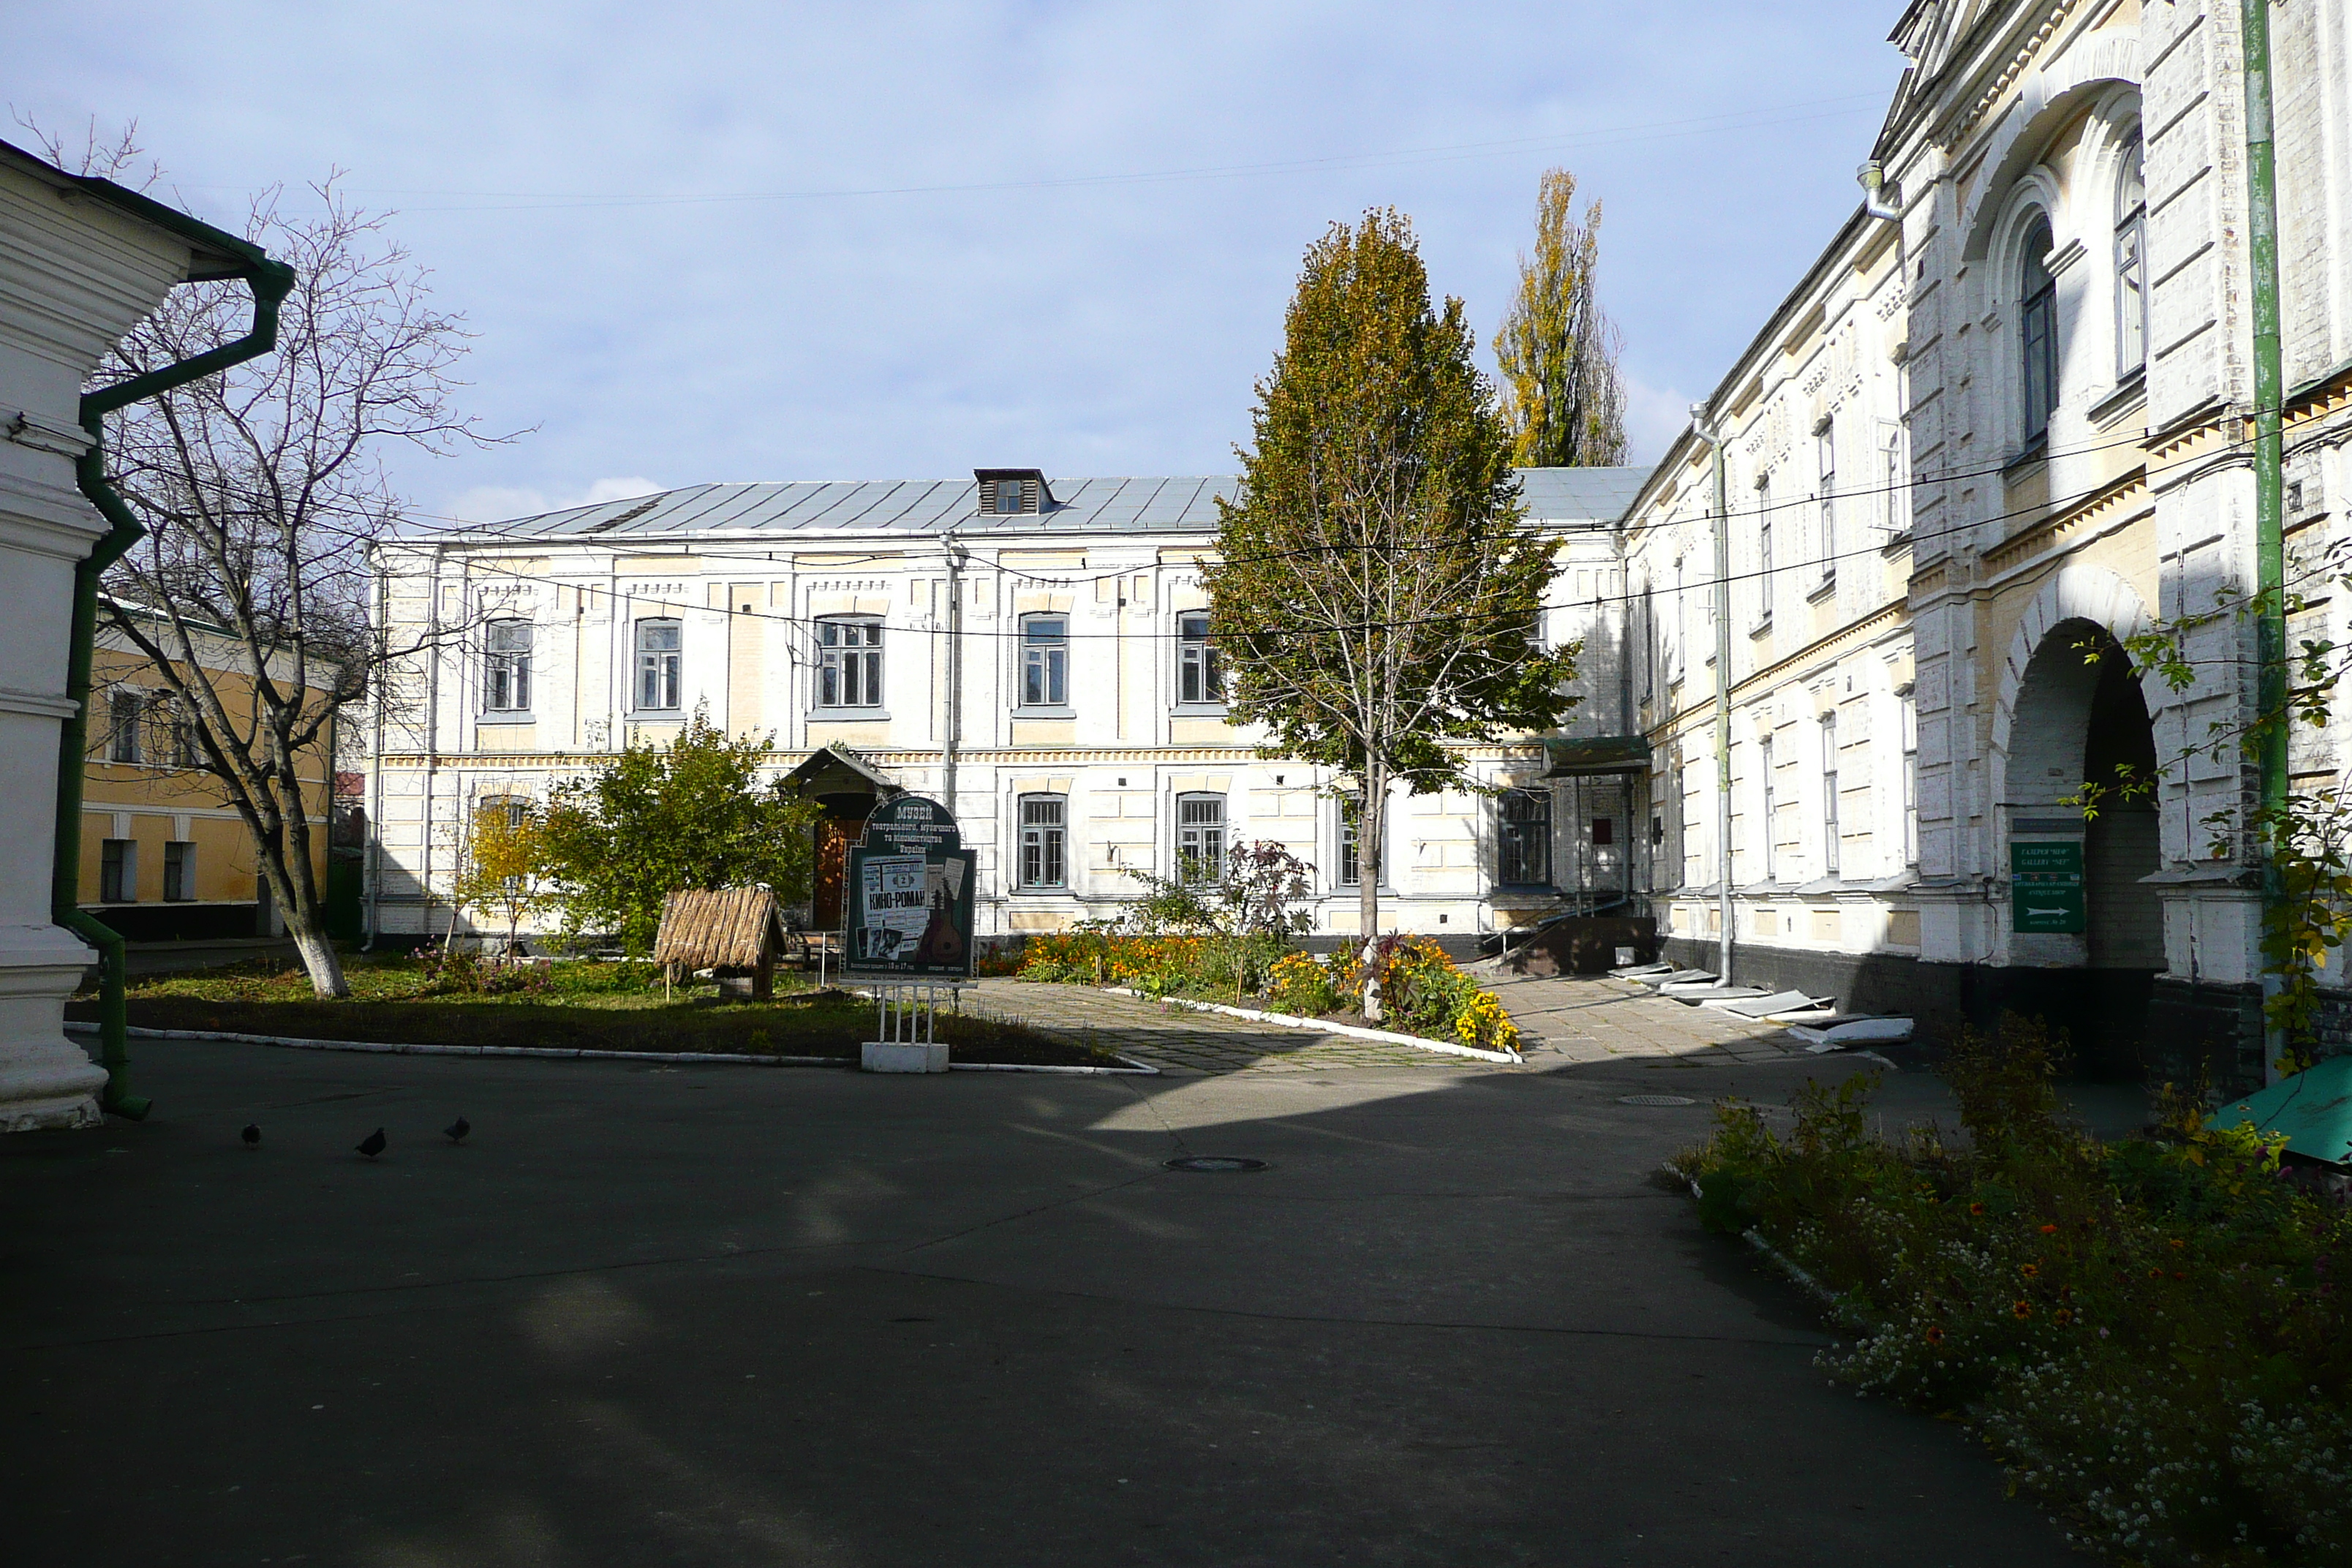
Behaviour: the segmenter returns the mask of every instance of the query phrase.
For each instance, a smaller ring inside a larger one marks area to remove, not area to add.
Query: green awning
[[[1545,742],[1549,765],[1544,776],[1549,778],[1647,773],[1651,765],[1651,749],[1646,739],[1639,736],[1612,736],[1572,739],[1551,739]]]
[[[2335,1057],[2245,1098],[2227,1102],[2208,1120],[2208,1128],[2223,1129],[2251,1122],[2261,1131],[2288,1133],[2287,1152],[2300,1156],[2335,1163],[2352,1162],[2352,1056]]]

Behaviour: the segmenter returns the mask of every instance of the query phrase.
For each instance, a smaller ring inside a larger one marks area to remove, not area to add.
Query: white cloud
[[[501,486],[477,486],[459,492],[448,504],[448,520],[469,522],[502,521],[606,501],[652,494],[665,488],[656,481],[641,477],[597,479],[578,493],[560,491],[552,493],[527,487]]]

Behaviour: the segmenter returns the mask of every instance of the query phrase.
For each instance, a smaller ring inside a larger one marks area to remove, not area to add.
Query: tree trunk
[[[1380,1023],[1383,1017],[1381,987],[1374,962],[1379,942],[1379,887],[1384,858],[1384,802],[1387,776],[1384,769],[1373,763],[1366,765],[1359,801],[1358,831],[1360,922],[1363,942],[1360,956],[1362,970],[1361,1013],[1367,1023]]]
[[[351,991],[337,954],[326,932],[321,898],[310,858],[310,834],[303,800],[298,785],[291,793],[293,811],[282,815],[277,834],[256,834],[257,849],[291,937],[295,942],[316,995],[323,999],[347,999]]]

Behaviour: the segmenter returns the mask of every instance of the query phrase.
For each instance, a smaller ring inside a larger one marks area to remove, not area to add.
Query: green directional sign
[[[2021,934],[2079,934],[2087,929],[2084,881],[2084,847],[2080,839],[2011,842],[2012,931]]]

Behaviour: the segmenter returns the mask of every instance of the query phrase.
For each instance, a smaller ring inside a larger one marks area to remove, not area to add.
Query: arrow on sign
[[[2028,906],[2023,912],[2029,917],[2044,915],[2060,916],[2071,913],[2070,910],[2063,907],[2047,909]]]

